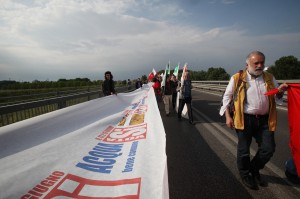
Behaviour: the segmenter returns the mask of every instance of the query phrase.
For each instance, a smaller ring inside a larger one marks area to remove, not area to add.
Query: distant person
[[[163,78],[162,77],[160,74],[161,73],[157,73],[155,76],[160,83],[162,83]]]
[[[142,86],[142,81],[140,79],[139,77],[135,84],[136,89],[143,87]]]
[[[131,89],[131,85],[132,83],[130,79],[129,78],[127,82],[128,88],[129,91]]]
[[[192,87],[191,81],[189,76],[189,72],[185,72],[183,75],[183,84],[180,83],[179,86],[179,91],[181,94],[181,98],[183,99],[179,99],[178,117],[178,119],[181,119],[182,117],[181,115],[185,104],[187,106],[187,110],[189,119],[189,123],[192,124],[193,124],[193,117],[191,105],[192,99],[192,95],[191,91]]]
[[[157,103],[159,104],[160,101],[161,103],[161,84],[159,80],[155,77],[151,80],[154,82],[152,86],[154,90],[155,95]]]
[[[275,144],[274,133],[276,129],[277,118],[276,113],[276,102],[282,102],[282,97],[287,88],[287,84],[282,84],[279,86],[273,75],[264,71],[265,65],[265,55],[261,52],[257,51],[253,51],[246,57],[246,68],[241,74],[237,73],[231,77],[231,78],[223,96],[223,105],[219,112],[221,116],[225,113],[226,121],[226,125],[230,128],[234,128],[238,137],[237,154],[237,165],[243,184],[248,188],[256,190],[258,189],[258,185],[263,186],[267,186],[267,182],[260,176],[260,171],[271,158],[275,150]],[[258,149],[254,157],[250,160],[250,147],[253,137],[258,145]],[[235,92],[237,92],[236,98],[234,101],[234,114],[232,117],[229,110],[230,102]],[[275,95],[266,96],[265,93],[274,89],[278,88],[279,93]],[[236,88],[240,79],[241,81],[239,88]]]
[[[172,81],[171,85],[172,95],[172,105],[174,111],[175,109],[177,97],[177,93],[178,81],[175,75],[173,73],[171,77],[171,83]]]
[[[102,89],[104,96],[106,96],[116,94],[115,87],[113,79],[113,76],[111,72],[110,71],[106,71],[104,75],[104,79],[105,79],[102,85]]]
[[[165,107],[166,116],[169,116],[170,112],[170,108],[172,103],[172,93],[171,84],[174,82],[171,82],[170,74],[169,76],[167,73],[166,78],[165,86],[163,86],[163,95],[162,93],[163,100]]]

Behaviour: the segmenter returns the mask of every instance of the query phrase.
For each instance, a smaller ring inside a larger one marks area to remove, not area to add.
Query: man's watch
[[[281,99],[283,97],[284,91],[278,88],[278,93],[276,95],[278,99]]]
[[[278,94],[281,95],[285,92],[281,89],[279,88],[278,88]]]

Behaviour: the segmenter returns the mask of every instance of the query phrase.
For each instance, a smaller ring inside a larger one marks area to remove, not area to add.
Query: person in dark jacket
[[[191,92],[192,86],[191,81],[189,77],[189,73],[187,72],[185,72],[183,78],[184,80],[182,85],[180,82],[180,92],[182,96],[182,99],[179,100],[178,117],[180,120],[181,118],[181,116],[185,103],[187,107],[187,109],[189,119],[189,123],[192,124],[193,124],[193,117],[191,105],[192,97]]]
[[[177,92],[178,82],[177,77],[173,74],[172,74],[171,78],[171,82],[172,98],[172,105],[174,111],[175,109],[177,97]]]
[[[130,79],[129,78],[127,82],[128,88],[128,90],[131,90],[131,87],[132,83]]]
[[[142,81],[140,79],[139,77],[135,84],[136,89],[143,87],[142,86]]]
[[[163,86],[163,100],[165,107],[166,116],[169,116],[170,112],[170,107],[172,103],[172,90],[171,88],[173,83],[170,79],[170,76],[168,75],[166,75],[166,79],[165,86]]]
[[[110,71],[106,71],[104,75],[105,80],[104,81],[102,85],[102,89],[104,96],[106,96],[116,94],[113,78],[113,76],[111,72]]]

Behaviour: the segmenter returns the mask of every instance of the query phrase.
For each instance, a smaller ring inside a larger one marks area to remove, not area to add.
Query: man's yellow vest
[[[240,87],[239,87],[236,100],[234,102],[235,111],[234,114],[234,124],[236,129],[244,130],[244,112],[245,92],[246,94],[245,88],[248,89],[248,84],[246,80],[246,76],[247,74],[245,70],[241,75],[238,73],[234,75],[233,76],[235,83],[234,90],[236,89],[238,82],[239,78],[241,78],[242,82]],[[268,97],[269,99],[269,119],[268,117],[269,131],[276,131],[277,116],[275,99],[276,98],[272,95]],[[273,89],[274,89],[273,76],[272,74],[265,72],[263,72],[263,79],[264,79],[267,92]],[[246,97],[250,97],[252,96],[248,96]]]

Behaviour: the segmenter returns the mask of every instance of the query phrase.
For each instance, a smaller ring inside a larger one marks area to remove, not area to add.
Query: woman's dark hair
[[[113,80],[113,76],[111,72],[110,71],[106,71],[104,75],[104,78],[107,79],[106,76],[108,73],[111,77],[111,80]]]

